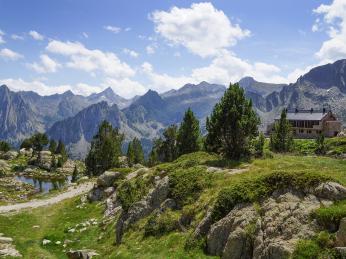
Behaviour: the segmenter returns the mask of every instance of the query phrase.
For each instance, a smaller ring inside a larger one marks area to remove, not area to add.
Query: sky
[[[237,82],[244,76],[253,76],[257,81],[277,83],[293,83],[300,76],[315,66],[332,62],[346,57],[346,0],[260,0],[220,0],[205,2],[182,0],[128,0],[124,1],[108,0],[0,0],[0,84],[5,84],[14,91],[25,90],[32,90],[44,95],[64,92],[70,90],[76,94],[87,95],[111,87],[118,95],[128,98],[143,94],[150,89],[160,93],[173,89],[177,89],[188,83],[196,84],[202,81],[226,85]]]

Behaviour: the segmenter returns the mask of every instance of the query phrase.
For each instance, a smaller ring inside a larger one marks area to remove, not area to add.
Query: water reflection
[[[70,182],[71,184],[71,176],[68,176],[66,179],[62,180],[40,180],[38,179],[25,176],[16,176],[16,179],[25,183],[27,183],[32,185],[36,188],[35,189],[42,193],[47,193],[51,190],[58,190],[63,188],[69,184]]]

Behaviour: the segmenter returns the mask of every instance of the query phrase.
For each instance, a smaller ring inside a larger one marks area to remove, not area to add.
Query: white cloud
[[[147,55],[148,53],[150,55],[155,53],[155,47],[153,45],[148,45],[146,48]]]
[[[40,63],[38,63],[34,62],[33,64],[29,64],[29,68],[30,67],[34,70],[39,73],[53,73],[57,71],[61,66],[61,64],[60,64],[45,54],[44,54],[40,56]]]
[[[132,28],[128,27],[123,30],[126,32],[128,32],[132,30]]]
[[[137,58],[139,55],[136,51],[125,48],[123,50],[124,53],[132,57]]]
[[[85,32],[82,33],[82,34],[84,38],[89,38],[89,35]]]
[[[313,26],[313,31],[321,30],[323,26],[329,37],[329,40],[324,41],[320,49],[316,54],[316,56],[322,63],[332,62],[338,59],[345,58],[346,56],[346,0],[335,0],[329,5],[323,4],[316,8],[313,12],[323,17],[323,23],[318,18]]]
[[[155,72],[152,65],[150,63],[146,62],[142,64],[141,68],[141,72],[148,78],[150,82],[148,86],[148,88],[152,89],[159,92],[163,92],[167,91],[171,89],[177,89],[181,87],[187,83],[196,83],[198,82],[194,79],[190,77],[184,76],[177,76],[177,77],[166,75],[168,74],[160,74]]]
[[[194,69],[191,76],[194,80],[199,81],[206,81],[212,83],[217,83],[227,85],[231,82],[234,83],[239,81],[243,77],[248,76],[253,76],[256,80],[265,82],[280,83],[287,82],[287,79],[281,76],[279,76],[280,70],[277,66],[261,62],[250,63],[241,59],[237,57],[229,51],[223,51],[220,55],[213,59],[210,65],[203,67]]]
[[[24,40],[24,37],[16,34],[12,34],[11,37],[13,40]]]
[[[0,50],[0,57],[4,58],[6,60],[17,60],[23,58],[23,55],[20,54],[7,48],[4,48]]]
[[[107,26],[102,27],[104,28],[104,29],[109,31],[115,34],[119,33],[121,30],[121,28],[119,27],[109,25]]]
[[[68,67],[84,71],[89,73],[98,71],[103,73],[108,76],[117,78],[121,78],[132,77],[136,72],[127,64],[119,59],[114,53],[110,52],[104,52],[100,50],[96,49],[91,50],[87,48],[82,44],[78,42],[65,42],[53,40],[47,45],[46,50],[52,53],[59,54],[70,58],[66,65]]]
[[[3,44],[7,42],[3,39],[3,37],[5,34],[1,29],[0,32],[0,44]]]
[[[37,32],[38,31],[31,30],[29,33],[30,36],[35,40],[41,41],[44,40],[44,36]]]
[[[155,31],[171,43],[184,46],[193,53],[202,57],[213,56],[217,55],[222,50],[236,44],[238,40],[242,39],[250,35],[250,30],[244,30],[237,24],[233,24],[221,10],[217,10],[211,3],[193,3],[190,8],[183,8],[173,7],[169,12],[161,11],[156,11],[151,14],[150,18],[155,24]]]

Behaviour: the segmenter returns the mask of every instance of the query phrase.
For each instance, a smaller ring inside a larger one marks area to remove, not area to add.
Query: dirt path
[[[17,212],[23,210],[23,209],[36,208],[49,205],[55,204],[66,199],[72,198],[79,195],[83,194],[91,190],[94,184],[90,182],[89,183],[85,183],[77,186],[73,186],[69,187],[67,191],[50,198],[46,199],[38,200],[34,200],[23,203],[12,204],[3,206],[0,206],[0,214],[2,214],[12,212]]]

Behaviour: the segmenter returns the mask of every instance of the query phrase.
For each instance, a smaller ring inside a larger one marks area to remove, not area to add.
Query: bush
[[[335,229],[339,226],[340,220],[345,217],[346,217],[346,200],[342,200],[344,201],[337,202],[332,205],[328,207],[322,207],[318,209],[312,213],[312,217],[317,219],[318,223],[326,228],[331,229],[329,228]]]
[[[204,168],[193,168],[188,169],[183,169],[175,171],[169,175],[170,187],[170,191],[169,196],[177,202],[178,206],[182,207],[184,205],[189,204],[197,199],[202,190],[207,187],[210,181],[211,174],[206,172]]]
[[[161,236],[168,233],[178,229],[179,225],[178,221],[179,217],[178,213],[174,212],[170,210],[168,210],[163,213],[152,213],[147,222],[145,226],[145,236]]]
[[[7,152],[11,149],[10,145],[6,142],[4,141],[0,141],[0,151]]]
[[[294,252],[292,256],[293,259],[317,259],[321,252],[321,248],[319,247],[317,243],[312,240],[303,240],[299,241]]]
[[[142,178],[143,177],[138,177],[133,180],[129,181],[125,181],[118,186],[117,191],[117,197],[121,203],[122,204],[122,208],[126,211],[130,208],[132,204],[139,201],[147,194],[149,190],[152,185],[152,179]]]
[[[240,203],[257,201],[261,198],[270,196],[275,190],[293,187],[299,189],[311,188],[318,185],[322,182],[330,180],[331,179],[318,173],[298,172],[273,172],[268,174],[250,178],[242,178],[239,180],[234,182],[228,187],[221,190],[215,203],[212,213],[212,217],[214,222],[222,218],[228,214],[230,210],[232,210],[235,205]]]

